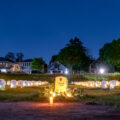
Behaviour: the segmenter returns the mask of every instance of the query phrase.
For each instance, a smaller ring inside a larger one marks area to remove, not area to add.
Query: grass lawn
[[[1,101],[5,100],[10,101],[42,101],[42,99],[45,100],[47,100],[46,97],[44,97],[40,96],[40,90],[43,89],[45,89],[43,88],[48,86],[46,85],[45,87],[44,85],[40,87],[33,87],[19,88],[15,88],[11,89],[11,88],[7,86],[5,90],[0,90],[0,99]]]
[[[61,96],[55,98],[56,103],[58,101],[69,101],[70,103],[70,101],[74,102],[72,101],[89,102],[96,103],[109,104],[117,106],[120,105],[120,88],[116,88],[113,90],[108,90],[110,89],[105,90],[101,89],[97,89],[83,88],[85,89],[78,87],[80,86],[73,85],[69,85],[69,88],[76,88],[83,89],[83,96],[79,97],[66,98]],[[40,87],[35,87],[19,88],[12,89],[8,87],[7,86],[6,90],[2,91],[0,91],[0,101],[39,101],[48,102],[49,95],[42,96],[41,94],[43,93],[40,91],[45,89],[43,88],[47,88],[52,85],[45,85]]]
[[[41,74],[32,74],[18,73],[10,74],[12,73],[2,74],[0,72],[0,79],[5,79],[6,81],[11,80],[35,80],[35,81],[39,80],[43,81],[47,81],[51,83],[54,82],[55,78],[56,75]]]
[[[96,103],[113,105],[117,106],[120,105],[120,87],[116,87],[116,88],[112,90],[108,89],[104,89],[106,90],[99,88],[82,88],[83,90],[83,97],[80,98],[81,101],[91,102]],[[72,85],[68,86],[72,88],[73,87],[80,88],[80,86],[74,85]]]
[[[42,74],[30,74],[18,73],[12,74],[10,73],[6,74],[1,74],[0,72],[0,79],[5,79],[6,81],[9,80],[36,80],[47,81],[51,83],[54,83],[56,75],[57,76],[61,76],[59,75]],[[83,74],[69,75],[65,77],[67,77],[69,82],[78,81],[95,81],[110,80],[120,80],[120,73],[113,73],[111,74],[100,75],[94,74]]]
[[[54,83],[56,75],[37,74],[33,74],[29,75],[30,74],[24,74],[19,73],[15,74],[0,74],[0,79],[11,80],[36,80],[47,81],[51,83],[52,84],[38,87],[34,87],[20,88],[12,89],[7,86],[5,91],[1,91],[0,89],[0,101],[41,101],[48,102],[49,98],[49,91],[47,94],[43,95],[43,94],[45,90],[46,89],[50,88],[53,83]],[[81,88],[80,86],[74,85],[69,85],[69,88],[77,88],[83,91],[83,96],[77,97],[68,98],[59,96],[55,98],[55,101],[75,101],[90,102],[110,104],[117,106],[120,105],[120,88],[117,88],[113,90],[106,89],[108,90],[99,89]],[[79,75],[73,75],[67,76],[69,81],[69,82],[74,81],[88,81],[93,80],[91,81],[102,80],[116,80],[120,79],[120,74],[118,73],[116,74],[107,74],[102,76],[93,74]]]

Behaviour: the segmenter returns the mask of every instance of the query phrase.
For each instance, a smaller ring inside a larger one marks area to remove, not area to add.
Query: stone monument
[[[66,92],[67,90],[68,85],[68,81],[66,77],[60,76],[58,77],[56,77],[55,80],[55,92],[59,93],[62,92]]]

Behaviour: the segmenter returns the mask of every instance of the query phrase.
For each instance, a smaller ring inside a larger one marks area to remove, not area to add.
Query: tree
[[[24,54],[22,53],[16,53],[17,58],[16,59],[17,62],[19,62],[23,61]]]
[[[83,70],[84,71],[88,71],[90,69],[88,69],[93,60],[93,59],[88,56],[84,56],[83,61],[84,62],[81,62],[77,65],[75,65],[74,64],[73,69],[75,72]]]
[[[57,62],[58,58],[58,55],[53,55],[49,63],[49,65],[53,64],[53,63]]]
[[[116,40],[114,40],[110,43],[106,43],[99,51],[99,59],[102,60],[103,60],[114,66],[116,70],[120,71],[120,39]]]
[[[15,61],[15,54],[12,52],[8,52],[5,57],[5,59],[12,61]]]
[[[90,63],[90,59],[91,59],[88,54],[88,49],[87,51],[86,47],[84,47],[82,42],[77,38],[75,36],[75,38],[70,40],[68,44],[64,48],[60,50],[58,57],[59,62],[64,65],[70,68],[71,72],[73,70],[85,70],[87,66],[88,69]]]
[[[49,67],[55,66],[53,67],[57,69],[59,70],[60,68],[60,64],[58,60],[58,55],[53,55],[49,63]]]
[[[37,70],[38,70],[42,72],[45,72],[46,66],[46,65],[45,61],[41,58],[34,58],[32,62],[30,67],[32,68],[30,69]]]

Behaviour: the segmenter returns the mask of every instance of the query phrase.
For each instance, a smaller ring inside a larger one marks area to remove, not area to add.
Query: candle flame
[[[50,97],[50,104],[53,104],[53,97]]]

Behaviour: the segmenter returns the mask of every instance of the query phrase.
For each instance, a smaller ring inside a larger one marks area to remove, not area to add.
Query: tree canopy
[[[32,62],[30,67],[32,68],[30,69],[36,70],[40,70],[41,72],[45,72],[46,63],[45,62],[42,58],[34,58]]]
[[[49,65],[50,65],[58,61],[58,55],[53,55],[49,63]]]
[[[89,64],[91,59],[89,55],[88,54],[88,49],[87,51],[86,47],[84,47],[82,42],[77,38],[75,36],[75,38],[70,40],[68,44],[62,49],[60,51],[58,57],[59,62],[64,65],[68,67],[72,70],[86,70],[84,69],[89,67],[88,63]]]
[[[114,40],[110,43],[107,43],[100,49],[99,54],[99,59],[104,60],[108,62],[114,66],[116,70],[120,71],[120,39],[116,40]]]
[[[20,52],[18,53],[9,52],[5,55],[5,59],[10,61],[19,62],[23,61],[24,54]]]
[[[15,61],[15,54],[13,52],[9,52],[5,55],[5,59],[12,61]]]
[[[23,61],[24,54],[22,53],[16,53],[17,58],[16,59],[17,62],[19,62]]]

